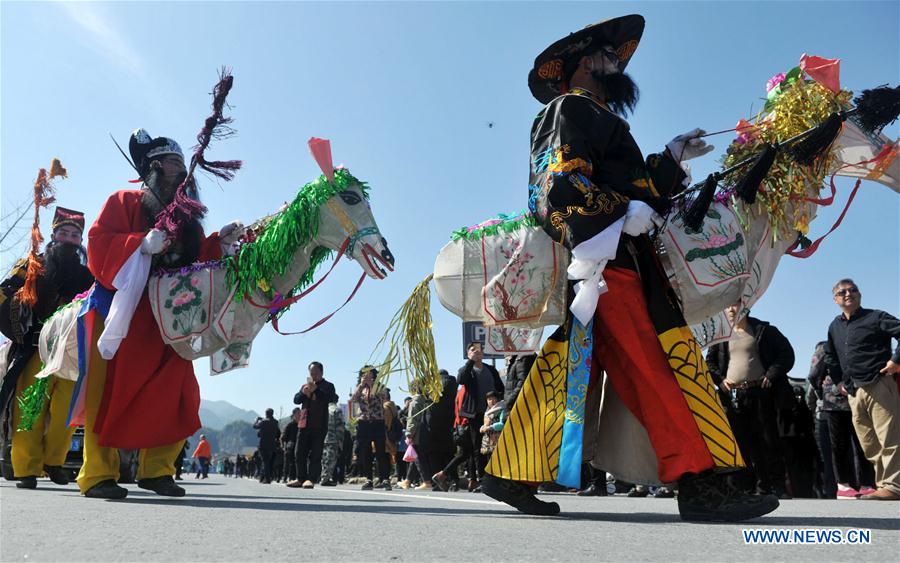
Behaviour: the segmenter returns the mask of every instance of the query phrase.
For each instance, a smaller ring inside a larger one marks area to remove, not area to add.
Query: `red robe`
[[[200,401],[199,388],[191,362],[182,358],[162,340],[146,292],[137,306],[126,337],[121,343],[113,359],[108,361],[104,391],[94,428],[101,446],[129,449],[150,448],[172,444],[191,436],[201,425],[198,413]],[[99,284],[114,291],[113,281],[120,269],[135,251],[150,228],[142,207],[140,190],[122,190],[111,195],[89,231],[88,266]],[[221,257],[218,234],[203,238],[199,261],[213,260]]]

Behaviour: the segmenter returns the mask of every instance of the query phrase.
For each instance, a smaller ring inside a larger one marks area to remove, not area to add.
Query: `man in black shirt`
[[[302,406],[298,423],[298,435],[296,449],[297,480],[290,482],[287,486],[294,488],[300,487],[310,489],[314,488],[314,483],[319,481],[321,472],[321,464],[328,419],[328,403],[339,401],[333,384],[323,378],[324,368],[320,362],[314,361],[308,366],[309,376],[308,381],[294,397],[294,403]]]
[[[492,391],[501,397],[504,395],[505,387],[496,369],[491,365],[483,363],[483,346],[478,342],[471,342],[467,348],[468,362],[458,370],[458,384],[464,386],[466,391],[458,415],[468,419],[467,430],[467,436],[473,446],[469,466],[469,491],[475,491],[478,486],[477,474],[479,479],[483,476],[487,458],[481,453],[481,435],[479,429],[483,423],[485,411],[487,410],[487,393]]]
[[[259,442],[258,447],[262,462],[262,472],[260,478],[260,482],[266,484],[270,484],[273,476],[273,465],[277,447],[280,436],[280,430],[272,408],[267,408],[265,414],[265,418],[258,418],[252,427],[258,430]]]
[[[835,318],[829,327],[825,351],[825,363],[835,378],[840,380],[844,390],[848,394],[855,429],[865,454],[875,467],[876,492],[859,497],[863,500],[900,500],[900,394],[896,378],[900,370],[900,346],[891,352],[891,338],[900,340],[900,320],[882,311],[862,308],[860,291],[852,279],[842,279],[833,288],[834,301],[842,309],[842,314]]]
[[[284,458],[284,465],[282,474],[285,482],[288,483],[294,481],[296,476],[295,449],[298,431],[298,426],[299,414],[301,409],[298,407],[293,409],[291,419],[285,427],[281,437],[282,447],[285,453]]]

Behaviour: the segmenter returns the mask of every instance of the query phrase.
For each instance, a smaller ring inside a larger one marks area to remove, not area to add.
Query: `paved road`
[[[302,490],[214,476],[205,481],[185,480],[188,497],[168,500],[129,485],[129,497],[122,502],[80,498],[74,486],[60,487],[41,479],[38,491],[19,490],[7,480],[0,483],[0,561],[295,561],[299,560],[406,561],[450,560],[457,561],[596,561],[600,560],[713,561],[738,560],[896,561],[900,548],[900,503],[873,503],[857,501],[784,501],[781,508],[769,517],[744,525],[703,525],[683,523],[678,517],[675,501],[662,499],[580,498],[568,494],[546,495],[560,502],[565,516],[553,518],[526,517],[484,496],[467,493],[427,493],[404,491],[362,491],[356,486]],[[745,545],[741,529],[813,528],[846,530],[859,528],[871,530],[871,545]]]

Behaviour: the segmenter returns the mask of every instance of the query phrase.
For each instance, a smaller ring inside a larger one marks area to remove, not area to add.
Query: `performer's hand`
[[[880,373],[884,375],[892,375],[897,374],[900,370],[900,364],[895,363],[889,359],[884,368],[880,370],[879,374]]]
[[[164,231],[157,229],[152,229],[145,236],[141,243],[140,248],[141,253],[149,255],[156,255],[166,250],[170,243]]]
[[[772,387],[772,383],[771,381],[768,377],[764,377],[762,380],[761,384],[761,388],[767,389]]]
[[[706,143],[700,136],[707,134],[704,130],[697,128],[689,132],[677,136],[666,145],[673,159],[680,163],[681,162],[702,156],[712,151],[715,147]]]
[[[847,396],[850,394],[849,393],[843,384],[844,383],[839,383],[837,387],[841,395]]]
[[[245,229],[243,224],[241,221],[235,220],[223,226],[219,231],[219,237],[221,245],[230,245],[237,241],[243,233]]]
[[[723,380],[720,385],[724,390],[729,392],[733,389],[731,385],[727,380]]]
[[[623,227],[623,231],[627,234],[633,236],[638,236],[648,232],[655,227],[661,226],[664,222],[661,216],[654,211],[650,206],[641,201],[635,200],[631,200],[628,206]]]

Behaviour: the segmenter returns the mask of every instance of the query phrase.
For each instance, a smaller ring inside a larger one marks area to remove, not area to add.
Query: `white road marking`
[[[503,506],[504,504],[498,501],[493,501],[454,498],[441,495],[421,494],[417,493],[407,494],[389,492],[369,491],[338,488],[332,488],[329,490],[318,488],[314,490],[326,492],[337,492],[380,496],[388,496],[402,498],[409,500],[412,499],[426,499],[453,502],[481,504],[496,506]]]

